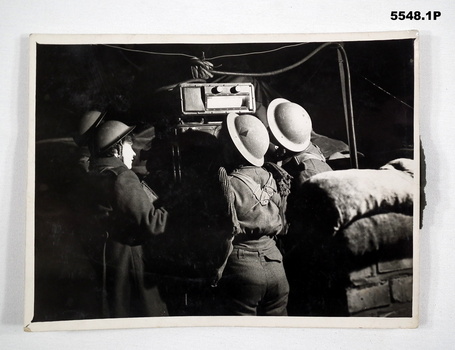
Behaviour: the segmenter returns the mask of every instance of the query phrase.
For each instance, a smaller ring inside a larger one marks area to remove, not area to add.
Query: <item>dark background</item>
[[[76,130],[80,118],[85,111],[92,109],[110,110],[108,118],[121,120],[128,124],[152,124],[179,111],[179,102],[163,98],[163,93],[154,93],[158,88],[191,79],[191,58],[182,56],[164,55],[128,51],[103,45],[37,45],[36,134],[37,140],[69,136]],[[357,132],[358,150],[368,158],[376,158],[384,153],[413,146],[413,110],[398,99],[413,107],[413,40],[387,40],[389,41],[344,42],[351,70],[353,107]],[[255,78],[269,86],[284,98],[302,105],[311,114],[315,132],[347,142],[346,136],[336,45],[325,48],[300,66],[282,74]],[[237,56],[245,53],[266,51],[284,46],[288,43],[252,44],[210,44],[116,45],[125,49],[180,54],[205,58],[214,64],[215,69],[223,71],[254,73],[267,72],[286,67],[300,60],[322,43],[311,43],[268,53],[244,56]],[[210,59],[222,55],[233,55],[225,58]],[[375,83],[390,94],[385,93],[370,82]]]

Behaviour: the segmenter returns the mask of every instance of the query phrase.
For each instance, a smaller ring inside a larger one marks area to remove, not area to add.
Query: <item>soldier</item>
[[[93,146],[93,135],[97,127],[102,123],[106,114],[99,111],[93,110],[89,111],[83,115],[80,121],[78,130],[73,136],[74,142],[80,147],[81,153],[79,160],[79,165],[85,172],[88,171],[89,165],[90,150]]]
[[[155,207],[147,195],[137,176],[131,169],[135,154],[132,145],[131,133],[135,127],[126,125],[122,122],[110,120],[104,123],[95,130],[89,170],[83,195],[86,205],[88,224],[92,224],[92,232],[102,230],[105,238],[103,252],[103,281],[108,307],[104,316],[115,317],[158,316],[167,315],[167,307],[160,297],[155,274],[147,273],[144,268],[143,244],[165,231],[168,215],[166,209]]]
[[[280,214],[281,198],[278,192],[277,185],[271,173],[263,168],[264,159],[269,143],[269,137],[266,129],[259,119],[251,115],[238,115],[232,112],[227,117],[219,136],[223,149],[223,154],[228,176],[226,178],[227,191],[232,210],[234,230],[232,245],[219,285],[220,305],[223,314],[234,315],[262,315],[279,316],[288,315],[286,310],[289,288],[282,262],[282,256],[275,243],[275,236],[283,230],[283,221]]]
[[[291,191],[287,201],[286,218],[289,225],[288,235],[279,237],[278,244],[284,256],[284,264],[290,287],[288,311],[290,315],[301,314],[301,300],[306,292],[308,278],[302,277],[312,274],[306,270],[305,258],[310,254],[306,251],[305,236],[306,226],[305,213],[300,212],[298,202],[302,199],[299,193],[302,183],[316,174],[332,170],[330,166],[326,163],[325,158],[319,148],[311,142],[312,122],[310,116],[304,108],[283,98],[277,98],[270,103],[267,110],[267,120],[272,141],[275,160],[292,176]]]
[[[311,142],[312,122],[310,116],[304,108],[297,104],[282,98],[277,98],[270,103],[267,109],[267,119],[272,140],[275,150],[275,158],[281,165],[293,178],[294,189],[299,188],[301,184],[312,176],[319,173],[333,170],[326,162],[325,158],[318,146]]]

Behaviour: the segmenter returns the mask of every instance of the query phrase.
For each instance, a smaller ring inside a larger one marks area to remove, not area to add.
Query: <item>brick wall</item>
[[[389,317],[412,316],[412,294],[413,288],[412,259],[409,258],[394,260],[380,261],[367,267],[358,270],[354,270],[349,273],[349,284],[346,288],[346,297],[347,309],[350,315],[361,316],[387,316]]]
[[[386,246],[377,251],[370,252],[358,257],[348,250],[344,241],[335,237],[328,237],[324,240],[319,236],[312,241],[309,236],[303,245],[294,251],[292,256],[287,256],[285,262],[291,289],[288,311],[291,316],[344,316],[367,317],[412,317],[413,274],[412,241],[401,242],[394,246]]]

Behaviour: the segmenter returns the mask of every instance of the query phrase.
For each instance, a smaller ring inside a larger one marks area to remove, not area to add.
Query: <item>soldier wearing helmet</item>
[[[143,244],[165,231],[168,215],[165,209],[156,207],[149,198],[137,176],[131,169],[135,154],[132,145],[131,133],[136,126],[128,126],[119,121],[111,120],[105,122],[95,130],[91,150],[90,166],[83,195],[88,213],[88,222],[94,226],[94,230],[103,230],[104,238],[104,245],[102,249],[103,287],[107,303],[103,311],[105,317],[121,317],[160,316],[167,315],[167,309],[159,294],[155,276],[146,272],[144,268]]]
[[[278,243],[284,256],[284,263],[288,280],[290,285],[289,305],[288,306],[290,314],[294,314],[296,306],[306,290],[305,285],[306,281],[302,281],[302,254],[299,243],[304,236],[305,224],[302,213],[298,209],[298,203],[300,199],[299,192],[302,183],[314,175],[328,171],[332,171],[331,167],[327,164],[323,155],[319,148],[311,142],[312,123],[309,115],[305,109],[299,105],[282,98],[277,98],[270,103],[267,109],[267,120],[276,160],[292,177],[291,192],[288,198],[286,213],[286,217],[289,224],[289,231],[287,235],[279,238]]]
[[[223,154],[226,167],[226,193],[231,210],[234,235],[231,248],[219,285],[220,298],[218,306],[222,308],[221,313],[232,315],[266,315],[279,316],[288,314],[286,310],[289,288],[282,262],[282,255],[276,246],[274,238],[283,228],[283,221],[280,214],[281,198],[278,192],[277,185],[271,173],[263,168],[265,154],[269,144],[269,138],[266,128],[256,116],[231,113],[227,117],[219,136],[223,149]]]
[[[72,136],[75,142],[79,147],[88,146],[93,140],[93,134],[95,129],[102,123],[105,113],[95,110],[91,110],[93,111],[89,111],[83,115],[80,121],[78,131]]]
[[[294,178],[293,183],[294,189],[299,188],[301,184],[312,176],[319,173],[332,170],[330,166],[326,163],[325,158],[319,148],[311,142],[312,122],[308,113],[304,108],[297,104],[282,98],[277,98],[270,103],[267,109],[267,120],[275,153],[275,161],[280,162],[282,167]]]
[[[96,110],[91,110],[84,114],[79,122],[79,126],[77,132],[73,135],[73,139],[76,144],[80,148],[81,152],[79,160],[79,165],[85,172],[88,171],[90,153],[93,146],[93,135],[95,130],[102,122],[106,114]]]

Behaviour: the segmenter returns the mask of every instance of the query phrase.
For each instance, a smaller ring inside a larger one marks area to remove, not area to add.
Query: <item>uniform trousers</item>
[[[248,244],[248,242],[244,242],[240,245],[234,245],[234,248],[228,259],[227,264],[219,284],[224,309],[223,313],[229,315],[272,316],[286,316],[289,290],[289,285],[285,273],[282,260],[282,256],[271,237],[265,244]]]

